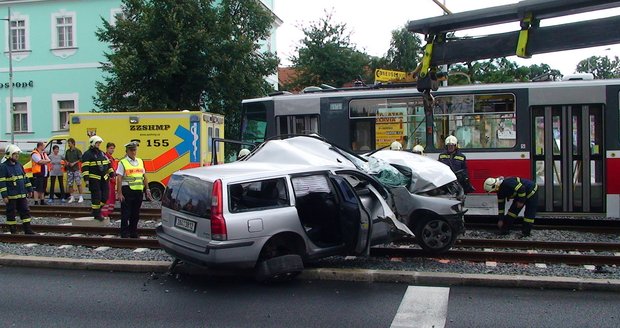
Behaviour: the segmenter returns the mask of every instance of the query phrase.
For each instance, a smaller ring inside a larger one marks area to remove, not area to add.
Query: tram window
[[[421,97],[401,97],[399,98],[365,99],[356,99],[351,101],[349,105],[350,113],[351,145],[352,149],[361,151],[372,150],[388,146],[394,141],[399,141],[407,150],[418,144],[425,146],[425,134],[426,128],[423,101]]]
[[[458,95],[437,97],[434,111],[434,139],[435,147],[439,149],[443,148],[445,138],[449,135],[455,135],[459,141],[459,147],[465,149],[504,148],[513,148],[516,144],[516,132],[515,97],[511,94],[491,94],[487,95]]]
[[[242,141],[253,142],[261,142],[265,139],[267,124],[267,110],[265,104],[261,102],[249,103],[243,104],[243,109],[244,111],[242,119]]]

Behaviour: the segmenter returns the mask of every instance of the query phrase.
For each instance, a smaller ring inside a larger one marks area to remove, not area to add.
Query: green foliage
[[[582,60],[577,64],[576,71],[582,73],[592,73],[595,79],[605,79],[620,78],[620,60],[618,56],[616,56],[612,59],[606,56],[605,57],[599,56],[592,56]]]
[[[423,49],[421,43],[421,39],[416,35],[410,32],[404,27],[401,30],[392,30],[392,36],[389,49],[388,49],[386,58],[387,66],[383,68],[394,70],[410,72],[415,69],[422,58]]]
[[[242,99],[263,95],[271,89],[265,82],[265,77],[275,73],[278,61],[274,53],[261,53],[258,42],[269,37],[274,18],[264,9],[259,1],[227,0],[216,1],[212,0],[123,0],[123,16],[117,17],[116,24],[112,25],[102,18],[103,27],[96,33],[99,40],[110,44],[110,51],[104,54],[107,60],[103,67],[104,81],[96,84],[97,92],[95,103],[101,111],[194,110],[198,108],[226,115],[226,134],[230,137],[238,136],[238,126]]]
[[[325,84],[337,87],[341,87],[345,83],[353,81],[360,76],[364,75],[370,59],[368,55],[357,50],[355,45],[351,43],[346,24],[332,23],[332,14],[325,12],[325,16],[317,21],[312,22],[310,26],[302,28],[305,37],[300,41],[302,45],[297,47],[297,55],[290,58],[297,75],[289,85],[282,86],[286,89],[301,89],[307,86]]]
[[[474,83],[495,83],[524,82],[548,76],[552,80],[558,79],[561,76],[559,71],[546,64],[526,66],[520,66],[516,63],[503,58],[498,58],[485,61],[470,62],[463,64],[459,64],[452,66],[449,70],[449,85],[460,85]]]

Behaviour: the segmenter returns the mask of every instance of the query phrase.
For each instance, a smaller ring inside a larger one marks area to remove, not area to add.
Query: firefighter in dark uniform
[[[114,175],[113,169],[109,160],[99,148],[103,141],[101,137],[94,135],[89,140],[90,147],[82,156],[82,178],[88,183],[88,187],[91,194],[91,204],[92,214],[95,220],[104,221],[101,212],[102,203],[106,203],[109,191],[109,178]]]
[[[495,178],[491,177],[485,180],[484,187],[485,191],[490,192],[497,192],[499,217],[498,226],[501,234],[507,234],[514,220],[525,205],[525,209],[522,230],[523,236],[530,236],[532,227],[534,223],[538,206],[537,187],[535,182],[525,179],[517,177],[506,177],[508,178],[499,177]],[[505,206],[507,199],[513,199],[513,202],[505,216],[504,214]]]
[[[461,153],[458,147],[458,141],[455,136],[449,135],[445,140],[445,145],[446,151],[440,154],[438,161],[450,167],[455,174],[459,183],[460,183],[463,189],[466,194],[475,191],[469,180],[467,168],[465,155]]]
[[[9,227],[10,234],[16,234],[16,213],[18,211],[23,225],[23,230],[25,234],[34,234],[30,225],[31,219],[27,197],[33,197],[33,189],[30,180],[26,175],[22,164],[18,161],[21,150],[18,146],[11,144],[6,147],[5,154],[3,161],[0,165],[0,194],[3,201],[6,205],[6,222]]]
[[[145,174],[146,172],[142,159],[137,157],[138,142],[133,141],[125,145],[126,151],[126,156],[120,161],[116,170],[116,197],[121,203],[121,225],[120,232],[121,238],[138,238],[137,228],[142,201],[145,193],[149,200],[153,200],[150,190],[148,186],[149,182]]]

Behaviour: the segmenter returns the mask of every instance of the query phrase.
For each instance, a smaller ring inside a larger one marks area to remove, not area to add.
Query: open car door
[[[369,253],[370,241],[370,237],[372,222],[368,213],[362,205],[360,200],[350,184],[342,177],[330,174],[329,178],[333,183],[339,195],[340,201],[340,227],[344,242],[347,248],[347,252],[353,255],[363,255]]]

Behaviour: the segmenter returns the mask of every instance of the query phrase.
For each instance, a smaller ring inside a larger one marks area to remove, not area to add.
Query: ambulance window
[[[208,133],[207,131],[208,140],[207,149],[210,153],[211,149],[211,142],[213,135],[213,129],[212,127],[208,127]]]

